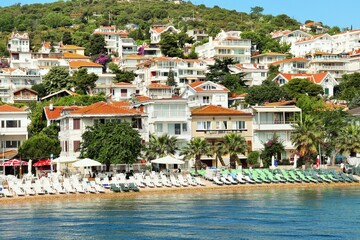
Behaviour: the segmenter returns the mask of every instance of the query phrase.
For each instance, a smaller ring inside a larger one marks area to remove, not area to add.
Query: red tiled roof
[[[328,73],[329,72],[323,72],[325,73],[309,74],[280,74],[289,81],[295,78],[305,78],[310,81],[317,84],[321,83],[324,78],[325,78]]]
[[[53,106],[53,110],[51,110],[50,111],[49,106],[45,106],[44,109],[45,115],[48,121],[49,120],[54,120],[61,116],[61,113],[65,110],[69,111],[70,110],[76,110],[83,107],[77,106]]]
[[[297,42],[301,42],[310,41],[318,38],[323,36],[324,35],[326,34],[318,34],[320,35],[310,36],[311,37],[302,38],[296,41]]]
[[[166,28],[152,28],[152,30],[158,33],[162,33]]]
[[[152,83],[148,85],[148,89],[170,89],[173,87],[165,85],[156,83]]]
[[[114,86],[125,87],[136,87],[136,86],[130,83],[124,82],[121,82],[114,84]]]
[[[0,112],[24,112],[24,113],[26,112],[16,107],[6,104],[2,105],[0,107]]]
[[[286,59],[278,61],[271,63],[273,65],[277,65],[282,63],[293,62],[300,62],[307,61],[307,62],[310,60],[303,58],[298,57],[296,58]]]
[[[212,105],[206,105],[208,106],[203,106],[192,110],[191,113],[191,115],[196,116],[209,116],[216,115],[235,116],[233,115],[242,116],[252,116],[252,114],[250,113],[245,112],[233,109],[226,108],[218,106]]]
[[[74,45],[64,45],[59,48],[60,49],[78,49],[82,50],[86,48]]]
[[[141,112],[137,110],[124,107],[119,107],[114,104],[110,103],[102,102],[98,102],[83,108],[74,111],[69,114],[72,115],[79,115],[77,114],[84,115],[132,115],[141,114]]]
[[[137,95],[136,98],[138,102],[143,102],[147,101],[152,100],[152,98],[145,96],[141,95]]]
[[[129,107],[132,105],[128,102],[124,101],[114,101],[110,103],[117,107]]]

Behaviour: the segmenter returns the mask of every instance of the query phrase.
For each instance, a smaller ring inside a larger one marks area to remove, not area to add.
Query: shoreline
[[[127,192],[115,193],[107,189],[105,193],[65,194],[26,196],[4,197],[0,198],[0,204],[37,204],[47,202],[69,201],[73,201],[95,199],[117,199],[115,198],[123,199],[136,198],[140,196],[145,196],[155,194],[175,194],[173,193],[186,194],[217,191],[222,192],[234,191],[239,192],[252,189],[257,190],[278,189],[301,188],[320,188],[347,187],[345,188],[354,187],[360,187],[360,183],[283,183],[256,184],[250,185],[251,184],[239,185],[233,185],[219,186],[207,181],[206,186],[173,187],[149,188],[141,188],[139,192]]]

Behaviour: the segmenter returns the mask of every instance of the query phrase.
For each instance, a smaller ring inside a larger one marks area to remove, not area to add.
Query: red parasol
[[[51,165],[51,160],[49,159],[43,159],[41,160],[40,160],[32,165],[35,167],[38,167]]]
[[[1,166],[15,166],[28,165],[28,162],[19,160],[17,159],[11,159],[13,160],[9,160],[1,164]]]

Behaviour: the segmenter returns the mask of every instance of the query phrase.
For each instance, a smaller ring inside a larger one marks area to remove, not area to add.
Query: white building
[[[190,111],[187,103],[187,99],[184,99],[179,97],[175,97],[159,99],[155,99],[139,97],[137,96],[136,103],[135,101],[133,105],[148,114],[149,133],[159,136],[166,134],[176,137],[178,139],[179,147],[185,146],[187,142],[191,139],[191,122]]]
[[[343,53],[353,51],[359,48],[360,48],[360,29],[356,29],[358,30],[353,30],[339,33],[332,36],[333,42],[333,52],[336,53]]]
[[[28,139],[28,131],[27,129],[30,122],[28,118],[28,112],[12,106],[6,104],[0,106],[0,130],[1,152],[3,153],[12,150],[17,150],[20,145],[26,140]]]
[[[209,42],[199,46],[195,47],[195,52],[198,54],[199,58],[217,58],[222,60],[228,58],[232,58],[236,61],[240,63],[250,63],[251,53],[251,40],[247,39],[241,39],[239,31],[235,31],[225,32],[223,31],[218,34],[216,38],[209,37]]]
[[[190,108],[200,107],[206,105],[212,105],[219,106],[227,108],[228,106],[228,96],[229,90],[223,86],[219,84],[209,81],[198,81],[193,83],[189,84],[186,90],[182,96],[187,99],[188,99],[188,103]]]
[[[246,74],[243,79],[247,85],[251,86],[256,85],[261,85],[263,81],[267,79],[268,66],[265,64],[251,64],[249,63],[245,64],[236,64],[228,67],[234,74],[244,73]]]
[[[300,57],[296,58],[286,59],[276,62],[272,63],[272,65],[278,65],[279,67],[279,72],[284,73],[289,73],[296,74],[303,73],[307,73],[309,69],[308,66],[308,64],[309,60],[305,58],[298,58]]]
[[[280,73],[272,80],[276,82],[281,86],[287,83],[293,79],[306,79],[309,81],[321,86],[322,87],[324,91],[324,95],[328,96],[330,97],[334,95],[334,87],[339,84],[333,76],[328,72],[322,72],[324,73],[310,74],[290,74]]]
[[[296,30],[292,31],[288,30],[283,30],[285,31],[278,31],[271,33],[272,38],[278,40],[280,44],[281,43],[292,44],[299,40],[304,38],[311,37],[312,35],[300,30]]]
[[[99,102],[68,113],[59,117],[60,123],[60,127],[59,138],[62,149],[60,156],[72,156],[79,157],[80,143],[82,140],[82,135],[88,126],[92,126],[97,123],[104,123],[107,121],[126,121],[131,123],[134,129],[138,130],[141,137],[144,141],[148,141],[148,130],[147,115],[137,110],[129,108],[122,103],[110,102],[112,103]]]
[[[323,52],[332,53],[333,51],[333,41],[332,37],[328,34],[319,34],[321,35],[317,35],[301,39],[292,44],[290,52],[291,53],[296,57],[303,57],[307,54],[309,53],[313,53],[319,51]]]
[[[335,54],[323,52],[316,52],[311,54],[307,54],[306,57],[309,61],[308,65],[309,69],[308,73],[314,73],[329,72],[336,79],[341,81],[342,75],[347,73],[348,71],[349,60],[348,56],[340,54]]]
[[[291,106],[284,105],[280,102],[281,103],[273,103],[263,106],[257,106],[251,107],[254,115],[253,120],[253,151],[260,151],[264,149],[264,144],[273,138],[274,134],[276,134],[282,142],[285,148],[286,152],[285,154],[282,154],[282,159],[289,159],[292,153],[295,149],[291,141],[290,137],[293,130],[292,124],[297,120],[301,119],[301,109],[295,106]]]
[[[193,38],[195,42],[199,42],[203,40],[204,39],[208,38],[209,36],[205,31],[205,29],[191,29],[186,32],[188,36],[193,37]]]
[[[156,25],[149,29],[150,36],[150,40],[152,44],[157,44],[160,42],[161,38],[161,34],[166,33],[176,33],[176,34],[180,32],[181,31],[177,29],[173,26],[157,25]]]
[[[267,52],[269,53],[265,53],[257,55],[251,57],[251,63],[258,64],[268,65],[273,63],[274,62],[280,61],[285,59],[287,55],[287,54],[272,52]]]

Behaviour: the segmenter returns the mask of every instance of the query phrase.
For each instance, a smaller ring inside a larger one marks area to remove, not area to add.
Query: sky
[[[252,7],[259,6],[264,8],[263,14],[268,14],[272,15],[285,14],[303,23],[307,20],[320,21],[325,25],[332,27],[337,25],[341,29],[346,27],[356,29],[360,29],[360,19],[359,14],[360,4],[360,0],[283,0],[189,0],[196,5],[203,4],[209,7],[216,5],[223,8],[249,13]],[[55,0],[0,0],[0,7],[7,6],[19,3],[23,4],[40,3],[55,2]]]

